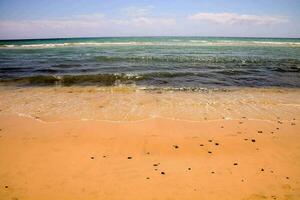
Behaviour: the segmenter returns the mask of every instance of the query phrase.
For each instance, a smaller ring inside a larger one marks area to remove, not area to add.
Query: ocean
[[[285,87],[300,88],[300,39],[266,38],[243,38],[221,37],[131,37],[111,38],[105,38],[78,38],[56,39],[14,40],[0,41],[0,83],[5,84],[14,84],[22,86],[70,86],[74,85],[113,86],[126,85],[147,88],[189,89],[194,90],[206,88],[255,87]]]

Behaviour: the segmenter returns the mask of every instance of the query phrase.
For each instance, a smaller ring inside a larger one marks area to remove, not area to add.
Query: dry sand
[[[264,199],[300,199],[300,90],[264,89],[246,89],[227,92],[148,92],[137,90],[120,89],[78,88],[13,88],[1,87],[0,95],[0,199],[17,200],[55,200],[133,199],[202,199],[241,199],[245,200]]]

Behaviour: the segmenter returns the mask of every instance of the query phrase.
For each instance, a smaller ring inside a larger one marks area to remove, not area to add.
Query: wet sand
[[[179,92],[157,91],[146,92],[129,89],[71,88],[12,88],[2,87],[0,93],[0,199],[26,199],[31,200],[46,199],[159,199],[300,199],[300,106],[300,90],[264,89],[248,89],[225,92]]]

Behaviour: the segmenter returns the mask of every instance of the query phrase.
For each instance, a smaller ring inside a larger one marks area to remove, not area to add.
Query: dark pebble
[[[132,157],[127,157],[127,159],[132,159]]]
[[[239,124],[243,124],[243,122],[239,122]]]
[[[256,140],[254,139],[250,140],[253,142],[256,142]]]
[[[8,188],[8,186],[5,186],[5,188]]]
[[[220,143],[215,143],[216,146],[220,145],[218,144]]]
[[[249,139],[244,139],[246,141]]]
[[[94,159],[94,157],[91,157],[91,159]]]
[[[162,175],[165,175],[165,172],[161,172]]]
[[[211,154],[213,152],[209,151],[207,152]]]
[[[264,171],[263,167],[261,170],[262,171]]]
[[[263,131],[258,131],[258,133],[263,133]]]
[[[153,164],[153,166],[158,166],[158,164]]]
[[[212,142],[212,140],[208,140],[208,142]]]
[[[239,164],[238,163],[234,163],[235,166]]]
[[[178,148],[180,147],[177,145],[173,145],[173,147],[177,149]]]
[[[200,144],[200,146],[205,146],[202,144]]]
[[[150,179],[148,176],[146,179]]]
[[[216,172],[213,171],[210,173],[214,174]]]
[[[289,177],[286,177],[286,179],[289,179]]]
[[[188,170],[191,170],[191,168],[188,168]]]
[[[291,123],[291,125],[297,125],[295,123]]]
[[[103,158],[106,158],[106,156],[103,156]]]
[[[224,128],[222,125],[221,128]]]

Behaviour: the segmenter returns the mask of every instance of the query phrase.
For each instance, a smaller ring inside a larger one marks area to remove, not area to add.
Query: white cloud
[[[232,13],[199,13],[192,15],[188,16],[188,20],[199,21],[210,22],[218,24],[223,24],[228,25],[226,24],[233,25],[269,25],[281,23],[286,22],[288,22],[288,18],[283,16],[277,16],[257,15],[251,15]]]
[[[127,16],[132,17],[144,17],[149,15],[154,7],[153,6],[139,7],[132,6],[124,8],[122,10]]]
[[[172,18],[163,18],[145,17],[137,17],[139,18],[121,19],[112,20],[113,23],[118,25],[129,26],[141,27],[152,26],[171,26],[176,24],[176,20]]]

